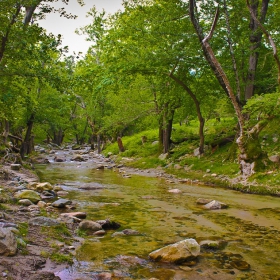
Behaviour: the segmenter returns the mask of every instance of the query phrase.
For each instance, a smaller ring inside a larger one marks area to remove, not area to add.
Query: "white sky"
[[[114,13],[122,8],[122,0],[84,0],[85,5],[81,7],[77,2],[77,0],[70,0],[68,5],[63,4],[61,1],[54,3],[49,3],[56,8],[64,7],[68,13],[74,14],[79,17],[75,19],[67,19],[63,17],[60,17],[58,13],[52,13],[47,15],[46,19],[39,22],[40,26],[44,28],[50,33],[52,33],[56,35],[61,34],[62,36],[62,46],[69,46],[69,54],[81,52],[85,54],[89,47],[91,43],[86,41],[84,36],[75,34],[75,30],[88,24],[89,24],[91,19],[86,17],[87,12],[94,6],[96,6],[96,9],[101,12],[103,9],[108,13]]]

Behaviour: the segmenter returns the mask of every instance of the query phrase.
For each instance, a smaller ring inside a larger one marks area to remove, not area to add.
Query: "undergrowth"
[[[113,143],[107,146],[104,152],[105,156],[113,154],[115,159],[120,162],[126,158],[131,158],[124,163],[128,166],[145,169],[161,167],[167,172],[175,175],[181,178],[188,178],[192,180],[199,180],[207,183],[211,183],[233,188],[246,192],[268,194],[278,194],[280,181],[279,164],[275,164],[269,163],[264,170],[253,175],[247,180],[247,184],[238,183],[236,182],[233,186],[229,179],[240,177],[240,172],[237,159],[238,155],[237,147],[234,142],[224,143],[221,145],[212,145],[229,136],[233,139],[236,134],[236,120],[233,118],[227,118],[217,121],[216,119],[208,120],[205,125],[205,154],[202,156],[195,156],[194,151],[199,147],[198,126],[198,122],[193,120],[186,125],[175,124],[173,127],[171,148],[168,155],[165,159],[159,158],[160,154],[158,139],[158,129],[153,129],[129,136],[123,137],[122,140],[125,150],[120,154],[117,143]],[[277,121],[271,123],[264,129],[260,135],[260,140],[263,150],[268,156],[280,154],[280,136],[277,132],[279,125]],[[145,136],[145,141],[143,142],[143,136]]]

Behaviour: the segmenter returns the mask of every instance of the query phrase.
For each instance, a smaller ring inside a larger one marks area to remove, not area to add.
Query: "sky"
[[[58,13],[52,13],[47,15],[45,19],[40,21],[39,25],[47,30],[47,32],[52,33],[55,35],[62,34],[62,46],[69,46],[69,54],[81,52],[86,53],[91,43],[85,40],[86,36],[80,35],[75,34],[75,30],[86,25],[90,23],[90,18],[85,17],[87,13],[94,5],[100,13],[103,9],[108,13],[114,13],[122,8],[122,0],[84,0],[85,5],[81,7],[77,2],[77,0],[70,0],[68,5],[63,4],[61,1],[54,3],[49,3],[56,8],[64,7],[68,13],[74,14],[79,17],[75,19],[67,19],[63,17],[60,17]]]

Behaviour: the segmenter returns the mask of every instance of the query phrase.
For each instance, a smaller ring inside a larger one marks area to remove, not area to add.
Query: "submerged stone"
[[[230,262],[230,264],[232,267],[242,271],[247,270],[251,269],[250,268],[250,264],[249,264],[245,261],[241,260],[238,260]]]

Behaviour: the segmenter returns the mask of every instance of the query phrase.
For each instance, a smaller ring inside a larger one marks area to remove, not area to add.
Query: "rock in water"
[[[72,204],[72,201],[65,199],[59,199],[51,204],[53,205],[51,206],[58,208],[65,208],[67,204],[68,205]]]
[[[195,239],[186,239],[171,245],[166,246],[162,248],[152,252],[148,256],[156,261],[170,262],[173,263],[180,264],[193,259],[199,255],[200,253],[200,247],[198,243],[197,243]]]
[[[214,200],[205,205],[203,207],[207,209],[212,210],[223,209],[228,208],[228,205],[225,204],[221,202]]]
[[[102,228],[100,224],[96,222],[88,220],[86,220],[82,221],[79,225],[79,228],[83,230],[85,230],[91,232],[95,232],[101,230],[102,230]]]

